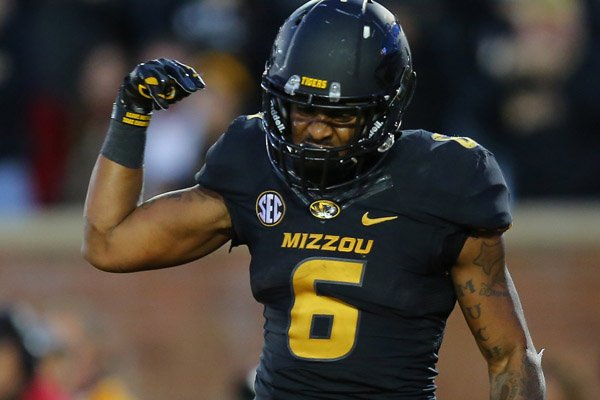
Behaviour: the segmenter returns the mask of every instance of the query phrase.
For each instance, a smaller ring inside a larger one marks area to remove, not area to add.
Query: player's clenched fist
[[[172,104],[196,91],[205,87],[205,83],[196,71],[191,67],[173,59],[161,58],[138,64],[132,72],[125,77],[118,94],[113,111],[112,118],[124,123],[137,126],[145,126],[149,125],[150,115],[153,110],[166,109]]]
[[[101,150],[102,155],[115,162],[129,168],[139,168],[143,167],[144,150],[146,138],[146,129],[149,125],[153,110],[166,109],[171,105],[194,92],[205,87],[204,82],[196,71],[191,67],[171,59],[161,58],[138,64],[134,70],[124,78],[113,107],[110,124],[105,141]]]

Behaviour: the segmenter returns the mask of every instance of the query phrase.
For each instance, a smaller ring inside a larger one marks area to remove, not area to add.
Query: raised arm
[[[119,91],[106,140],[91,177],[84,211],[85,223],[82,253],[91,264],[100,269],[113,272],[128,272],[160,268],[181,264],[201,257],[213,251],[229,240],[231,223],[227,209],[220,195],[198,187],[194,187],[164,194],[139,204],[143,181],[143,156],[146,130],[153,109],[163,109],[205,85],[194,70],[173,60],[160,59],[139,65],[125,80]]]
[[[545,383],[541,367],[541,355],[536,352],[526,324],[522,308],[513,282],[505,265],[503,240],[501,236],[486,238],[470,237],[466,242],[460,255],[456,266],[452,269],[452,277],[461,309],[480,350],[488,364],[490,383],[490,400],[545,400]]]

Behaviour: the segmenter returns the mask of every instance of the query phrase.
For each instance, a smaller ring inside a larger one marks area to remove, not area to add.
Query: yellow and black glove
[[[171,105],[194,92],[205,87],[205,83],[196,71],[191,67],[171,59],[161,58],[138,64],[134,70],[124,78],[113,107],[111,116],[112,120],[107,133],[101,152],[103,156],[117,163],[129,168],[141,168],[143,164],[146,138],[146,129],[149,125],[153,110],[167,109]]]
[[[143,127],[147,127],[153,110],[167,109],[173,104],[192,93],[205,87],[205,83],[196,71],[191,67],[173,59],[161,58],[138,64],[132,72],[126,76],[119,90],[113,109],[112,118],[125,124]]]

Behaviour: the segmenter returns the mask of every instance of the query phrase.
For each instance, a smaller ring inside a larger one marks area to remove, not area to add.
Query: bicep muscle
[[[167,267],[188,262],[203,256],[213,251],[229,240],[231,223],[227,209],[221,196],[213,192],[197,187],[193,187],[160,195],[141,204],[110,232],[106,250],[109,268],[101,268],[119,272],[126,272]]]

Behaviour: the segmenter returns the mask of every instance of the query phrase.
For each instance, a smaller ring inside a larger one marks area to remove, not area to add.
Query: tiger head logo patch
[[[334,218],[338,216],[341,210],[340,206],[334,202],[329,200],[317,200],[310,204],[309,209],[312,215],[317,218],[326,220]]]

